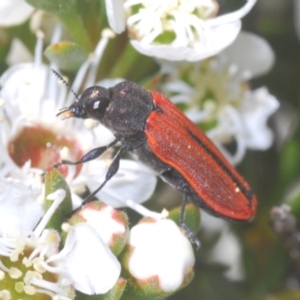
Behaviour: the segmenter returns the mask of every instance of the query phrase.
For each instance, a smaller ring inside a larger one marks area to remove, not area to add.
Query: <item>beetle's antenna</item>
[[[76,99],[79,101],[79,97],[77,93],[72,89],[68,83],[58,72],[53,69],[51,69],[51,70],[62,83],[66,85],[68,89],[72,92]]]

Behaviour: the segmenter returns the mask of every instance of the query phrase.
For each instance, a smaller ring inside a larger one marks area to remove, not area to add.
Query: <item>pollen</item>
[[[0,299],[14,299],[15,292],[19,293],[19,298],[26,298],[25,295],[29,295],[42,294],[54,296],[58,295],[57,292],[60,288],[60,284],[59,281],[60,275],[52,272],[51,271],[55,266],[48,267],[45,262],[45,257],[39,255],[37,248],[33,249],[27,246],[24,249],[20,247],[23,251],[17,255],[12,255],[19,258],[15,261],[11,261],[11,255],[5,255],[7,256],[0,255],[0,280],[1,284],[0,293]],[[66,299],[71,299],[67,297]]]
[[[11,293],[7,290],[1,290],[0,293],[0,299],[7,300],[9,300],[13,299],[11,297]]]
[[[29,295],[32,295],[36,294],[36,288],[32,286],[27,285],[29,286],[24,286],[24,292]]]
[[[16,279],[20,278],[22,275],[21,269],[20,271],[18,268],[13,267],[9,270],[9,274],[11,278]]]
[[[23,282],[19,281],[21,282],[16,282],[15,286],[15,290],[19,293],[23,292],[24,288],[24,286],[25,286]]]
[[[0,281],[4,279],[5,278],[5,274],[1,269],[0,271]]]

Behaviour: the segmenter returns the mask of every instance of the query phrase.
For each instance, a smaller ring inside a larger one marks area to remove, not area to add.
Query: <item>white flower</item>
[[[166,83],[162,85],[163,92],[169,95],[174,103],[185,103],[189,107],[186,112],[190,119],[203,127],[209,137],[216,143],[227,158],[234,164],[239,163],[244,156],[247,148],[265,150],[271,146],[273,139],[273,134],[266,124],[269,116],[275,112],[279,106],[278,100],[263,87],[255,90],[250,90],[247,81],[254,76],[263,74],[270,69],[274,61],[274,55],[272,50],[265,40],[248,33],[242,33],[233,44],[216,57],[194,64],[181,62],[176,64],[163,62],[161,73],[170,74]],[[221,145],[230,141],[236,140],[237,150],[232,154]],[[256,51],[252,51],[255,46]]]
[[[153,287],[153,277],[154,277],[160,290],[166,293],[170,293],[175,291],[181,287],[186,279],[193,277],[193,268],[195,260],[192,247],[188,239],[177,225],[173,221],[168,219],[158,220],[145,219],[131,229],[128,244],[130,253],[126,264],[129,272],[135,279],[135,281],[140,287],[147,286],[147,280],[151,281]]]
[[[116,33],[121,33],[126,27],[131,36],[131,43],[134,48],[143,54],[169,60],[180,60],[197,61],[211,56],[216,54],[233,42],[237,36],[241,28],[241,23],[240,19],[250,11],[256,2],[256,0],[248,0],[244,6],[237,11],[216,17],[219,6],[215,0],[185,0],[181,1],[167,0],[163,1],[157,0],[130,0],[120,1],[106,0],[106,8],[109,24]]]
[[[78,290],[86,294],[105,294],[115,285],[120,275],[121,269],[121,265],[106,243],[102,240],[96,230],[87,224],[81,223],[73,226],[69,232],[63,249],[57,256],[53,256],[47,260],[47,263],[56,262],[60,267],[65,269],[72,278],[74,287]]]
[[[0,133],[0,175],[5,176],[11,176],[15,178],[25,178],[39,176],[41,171],[63,159],[76,160],[91,149],[101,146],[106,145],[114,139],[113,134],[103,126],[94,121],[88,120],[84,121],[73,119],[62,121],[56,117],[59,109],[68,106],[75,101],[74,95],[66,90],[66,86],[59,86],[57,79],[51,72],[51,68],[41,63],[42,49],[42,39],[40,35],[37,43],[34,63],[18,64],[9,68],[0,78],[1,88],[1,97],[2,107]],[[121,160],[119,171],[97,195],[102,201],[117,206],[123,206],[122,200],[131,199],[137,202],[143,202],[151,196],[156,184],[156,178],[153,172],[140,163],[129,160]],[[62,166],[60,169],[74,193],[82,193],[86,184],[91,192],[100,186],[104,179],[106,172],[111,161],[112,151],[108,151],[101,158],[76,167]],[[105,30],[94,54],[82,65],[72,86],[76,92],[80,89],[82,82],[86,82],[84,88],[95,85],[95,76],[98,65],[108,40],[108,34]],[[81,199],[74,197],[76,206],[80,204]]]
[[[113,287],[119,278],[121,268],[120,264],[109,248],[94,229],[85,223],[75,224],[69,231],[63,250],[59,252],[60,237],[57,231],[44,229],[48,222],[65,197],[66,192],[61,189],[48,196],[48,200],[53,200],[53,204],[44,215],[42,205],[36,201],[38,192],[22,182],[0,178],[1,193],[0,198],[0,211],[1,215],[0,232],[0,271],[2,279],[9,275],[11,281],[15,281],[14,285],[18,292],[31,295],[46,294],[61,300],[74,299],[74,288],[86,294],[104,294]]]
[[[10,282],[16,291],[8,290],[8,292],[17,292],[31,295],[44,294],[62,297],[61,299],[73,299],[73,291],[72,282],[70,276],[61,270],[54,275],[45,261],[49,257],[58,251],[59,238],[55,231],[41,231],[39,226],[35,231],[33,230],[43,216],[43,210],[41,205],[37,201],[38,191],[21,182],[0,178],[0,211],[1,215],[0,232],[0,269],[1,277],[0,281],[7,277],[6,285]],[[5,284],[1,284],[1,292],[8,289]],[[53,282],[49,281],[49,275],[53,276]]]
[[[0,26],[10,26],[17,25],[24,22],[33,12],[34,11],[34,7],[30,6],[26,1],[22,0],[1,0],[0,3]]]

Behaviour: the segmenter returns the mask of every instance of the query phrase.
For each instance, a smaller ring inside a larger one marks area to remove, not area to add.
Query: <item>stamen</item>
[[[46,87],[47,88],[46,95],[48,95],[48,99],[55,99],[57,104],[57,105],[61,103],[62,103],[61,99],[65,99],[66,95],[66,90],[58,86],[56,82],[56,78],[50,75],[48,79],[49,83]],[[61,40],[62,32],[62,27],[60,24],[56,24],[53,32],[51,37],[51,41],[50,44],[52,45],[57,43]],[[51,62],[49,66],[51,70],[56,68],[56,67],[55,63]],[[64,104],[60,105],[63,106],[63,105]]]
[[[26,257],[24,257],[22,261],[23,265],[27,267],[28,268],[32,266],[32,260]]]
[[[131,200],[126,200],[125,199],[124,204],[134,210],[140,214],[145,217],[149,217],[157,219],[162,219],[166,218],[169,214],[169,212],[165,209],[163,209],[161,213],[158,213],[154,211],[152,211],[141,205]]]
[[[1,260],[0,261],[0,269],[6,272],[9,272],[9,268],[8,268],[3,264]]]
[[[55,293],[56,294],[62,295],[64,294],[64,290],[62,288],[61,289],[57,283],[50,282],[45,280],[36,278],[32,278],[30,283],[40,288],[43,288],[43,290],[45,289],[45,291],[42,292],[45,293],[46,290],[48,293],[53,293],[52,295],[53,297]]]
[[[49,208],[39,224],[38,225],[34,231],[34,233],[37,237],[41,235],[47,224],[57,209],[64,199],[66,195],[66,191],[62,189],[59,189],[53,193],[49,195],[48,195],[47,199],[50,200],[54,200],[54,201],[50,208]]]
[[[15,287],[15,289],[18,293],[22,293],[24,290],[24,286],[25,286],[24,282],[20,281],[18,282],[16,282],[14,289]]]
[[[16,247],[15,241],[8,238],[4,232],[3,237],[0,236],[0,249],[1,251],[1,247],[2,245],[4,249],[15,249]]]
[[[42,57],[43,45],[44,33],[40,30],[36,31],[37,41],[34,52],[35,53],[34,58],[34,62],[35,68],[39,69],[42,63]]]
[[[104,29],[102,32],[102,37],[98,43],[94,52],[82,65],[78,71],[72,85],[72,89],[76,94],[80,89],[80,88],[87,74],[87,79],[85,85],[86,87],[91,86],[95,84],[96,73],[104,51],[108,43],[109,39],[115,36],[113,32],[109,29]],[[74,97],[70,92],[64,105],[68,106],[74,102]]]
[[[10,267],[9,273],[8,271],[10,277],[13,279],[17,279],[21,277],[23,275],[21,271],[21,270],[18,269],[14,267],[12,267],[11,269]]]
[[[24,279],[23,279],[25,284],[28,285],[32,282],[33,279],[42,279],[42,275],[39,273],[35,271],[29,271],[31,270],[27,271],[24,277]]]
[[[16,244],[17,247],[11,251],[10,256],[10,260],[13,262],[17,261],[19,259],[19,255],[22,254],[25,248],[25,243],[23,242],[20,241],[22,240],[17,240],[15,244]]]
[[[90,70],[89,68],[87,79],[86,86],[90,86],[94,84],[95,82],[98,66],[108,43],[110,38],[114,37],[114,35],[111,31],[110,29],[106,29],[102,30],[102,36],[95,49],[93,58],[91,61]]]
[[[46,294],[53,298],[54,296],[55,298],[55,294],[54,293],[44,289],[36,289],[36,293]]]
[[[29,295],[32,295],[36,294],[36,288],[32,286],[28,285],[25,285],[24,288],[24,292]]]
[[[1,290],[0,293],[0,299],[5,300],[10,300],[12,299],[11,296],[10,292],[7,290]]]
[[[27,263],[32,265],[33,263],[33,259],[37,256],[38,256],[41,250],[41,247],[37,246],[33,249],[33,250],[28,258]]]
[[[46,270],[43,265],[44,260],[42,258],[38,257],[37,257],[32,260],[33,266],[33,267],[36,271],[40,273],[44,273]]]
[[[69,285],[72,283],[72,279],[70,278],[68,273],[65,269],[58,266],[52,266],[48,263],[52,263],[56,261],[56,260],[59,261],[65,256],[65,252],[62,254],[61,255],[62,250],[61,252],[48,258],[46,261],[40,261],[42,268],[51,273],[56,274],[61,274],[59,275],[63,278],[59,281],[64,285]]]
[[[62,30],[62,26],[59,24],[58,23],[55,27],[52,35],[50,44],[54,44],[60,41],[61,40]]]

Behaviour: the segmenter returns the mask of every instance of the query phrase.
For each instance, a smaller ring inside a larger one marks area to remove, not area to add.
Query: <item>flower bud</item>
[[[128,276],[132,278],[128,288],[124,293],[131,293],[132,299],[142,294],[148,297],[152,295],[154,299],[159,296],[163,295],[168,296],[188,284],[192,279],[194,274],[193,267],[195,260],[192,247],[188,239],[183,232],[172,220],[166,219],[162,220],[148,219],[144,219],[131,229],[127,246],[122,258],[123,265],[128,272]]]
[[[123,249],[126,243],[127,238],[128,234],[128,220],[127,216],[124,212],[113,209],[112,207],[98,201],[93,201],[87,205],[73,216],[68,222],[73,225],[77,223],[82,222],[86,223],[94,229],[95,229],[105,244],[107,244],[115,255],[118,255]]]

